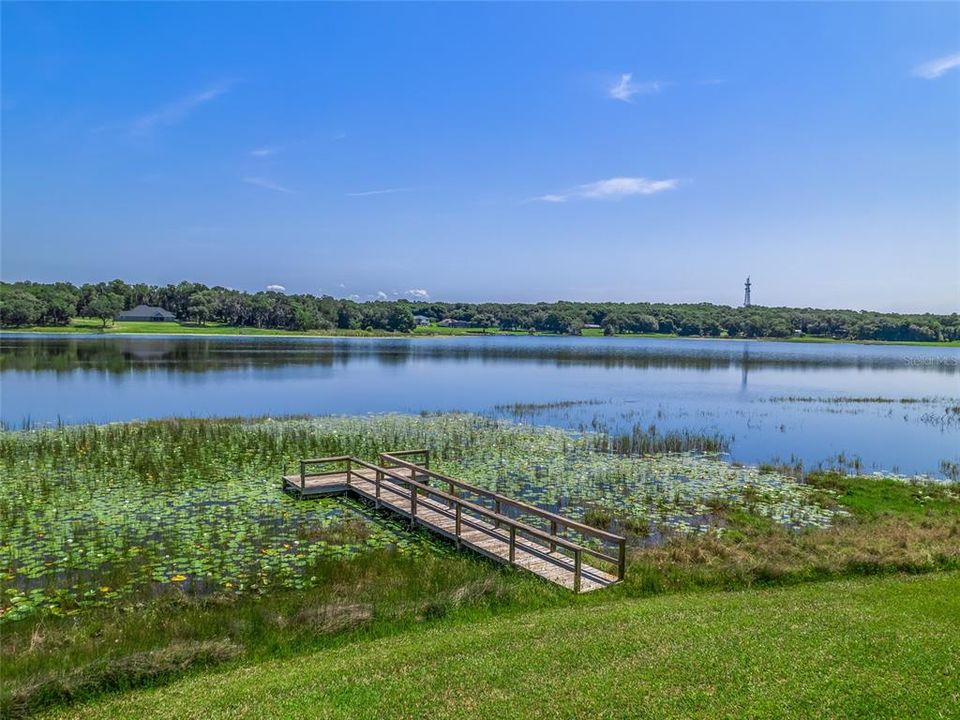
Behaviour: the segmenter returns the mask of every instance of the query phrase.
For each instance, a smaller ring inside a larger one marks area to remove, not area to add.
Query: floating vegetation
[[[615,440],[593,432],[572,433],[553,427],[533,427],[466,414],[242,420],[177,420],[95,426],[73,426],[0,433],[0,613],[7,622],[38,614],[72,614],[92,606],[126,605],[158,594],[256,594],[315,586],[321,564],[386,549],[409,555],[452,552],[446,546],[374,514],[358,503],[343,499],[294,500],[279,491],[281,472],[296,472],[298,458],[350,454],[374,460],[379,452],[409,447],[428,447],[438,470],[581,520],[593,509],[591,520],[655,542],[666,534],[701,532],[717,524],[717,508],[746,510],[791,528],[824,527],[842,513],[823,492],[783,473],[727,463],[720,456],[695,453],[637,455],[637,446],[623,453]]]
[[[597,399],[589,399],[585,400],[572,400],[538,403],[520,403],[500,404],[493,407],[494,411],[510,414],[516,416],[520,416],[542,412],[550,410],[566,409],[580,406],[599,405],[606,404],[608,401]]]
[[[931,404],[941,402],[939,398],[925,397],[918,398],[906,397],[897,398],[879,397],[810,396],[782,396],[780,397],[771,397],[768,402],[799,403],[827,403],[884,404]]]

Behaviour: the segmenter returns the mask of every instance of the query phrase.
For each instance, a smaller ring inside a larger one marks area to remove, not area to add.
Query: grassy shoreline
[[[557,662],[527,631],[543,626],[572,639],[593,617],[630,632],[587,633],[586,642],[561,642],[558,654],[586,684],[590,708],[599,709],[610,687],[588,683],[608,666],[641,656],[650,637],[668,638],[663,655],[681,675],[700,655],[680,636],[723,637],[715,662],[738,649],[746,619],[765,607],[774,613],[743,660],[750,667],[755,652],[775,656],[784,638],[773,632],[806,603],[848,616],[857,605],[835,605],[878,587],[880,606],[893,598],[904,616],[931,630],[926,650],[939,655],[950,647],[924,619],[928,604],[911,604],[908,587],[960,583],[960,486],[816,471],[801,479],[668,456],[634,459],[579,451],[558,434],[451,416],[240,421],[186,420],[0,432],[0,466],[11,480],[0,494],[0,528],[7,539],[1,579],[11,605],[0,655],[5,682],[0,694],[0,716],[23,716],[50,708],[54,717],[153,714],[152,697],[173,715],[236,716],[232,699],[193,690],[185,700],[179,689],[226,679],[235,699],[250,691],[234,675],[257,676],[255,685],[275,681],[256,668],[295,665],[314,679],[349,655],[371,663],[386,648],[443,657],[446,637],[478,672],[496,675],[511,669],[511,653],[473,653],[489,639],[484,628],[501,628],[504,647],[534,647],[530,667]],[[349,501],[294,501],[277,491],[276,476],[298,457],[350,453],[371,457],[380,449],[431,444],[439,469],[478,483],[501,483],[499,465],[479,463],[470,454],[495,445],[515,466],[520,455],[531,461],[504,491],[513,495],[537,477],[536,502],[576,496],[616,517],[639,513],[651,523],[632,538],[625,583],[578,597],[522,573],[387,523]],[[363,717],[350,677],[307,697],[296,683],[280,689],[292,698],[287,714],[314,708],[317,715]],[[833,626],[833,635],[818,634],[823,612],[798,622],[815,647],[836,636],[840,661],[850,666],[864,660],[847,640],[862,632],[881,643],[892,630],[882,624]],[[370,705],[371,716],[402,716],[413,685],[378,675],[368,689],[383,696]],[[717,714],[758,714],[775,696],[772,685],[742,707],[733,693],[718,693]],[[462,678],[439,665],[430,671],[430,693],[458,695]],[[804,697],[807,675],[785,662],[779,670],[797,697]],[[678,512],[713,517],[708,529],[669,524]],[[638,670],[632,688],[637,693],[672,677]],[[631,504],[608,504],[610,482],[633,488]],[[708,608],[733,605],[729,623],[715,624]],[[523,717],[523,697],[514,695],[505,716]],[[564,704],[564,716],[596,716],[577,706]],[[901,701],[927,706],[914,688]],[[684,715],[682,707],[662,706],[663,716]],[[867,665],[882,674],[885,668],[870,656]],[[724,686],[719,665],[710,684]],[[679,475],[688,481],[665,485],[665,478]],[[656,539],[645,535],[656,525],[664,529]],[[551,684],[567,676],[550,671]],[[662,613],[650,625],[651,607]],[[90,701],[89,709],[64,706]],[[343,692],[343,706],[329,706]]]
[[[52,718],[255,717],[261,720],[299,716],[338,718],[522,718],[548,716],[576,718],[809,717],[944,718],[960,709],[951,673],[960,625],[960,572],[933,576],[850,580],[780,589],[670,596],[601,605],[584,612],[569,608],[549,609],[470,622],[437,622],[394,636],[262,662],[238,662],[213,675],[196,675],[165,687],[142,690],[45,715]]]
[[[68,326],[32,326],[0,328],[0,335],[18,333],[67,335],[120,335],[159,336],[174,335],[228,337],[237,336],[338,338],[343,337],[399,338],[519,336],[574,337],[559,333],[516,331],[506,331],[495,328],[449,328],[436,325],[416,328],[412,333],[404,333],[370,330],[333,330],[299,331],[229,326],[212,323],[207,324],[138,322],[117,321],[104,328],[99,320],[76,318]],[[688,336],[661,333],[621,334],[612,337],[622,338],[751,341],[827,344],[893,345],[946,348],[960,346],[960,341],[936,342],[859,340],[803,336],[771,338],[743,338]],[[581,337],[604,337],[603,332],[597,329],[585,329]]]

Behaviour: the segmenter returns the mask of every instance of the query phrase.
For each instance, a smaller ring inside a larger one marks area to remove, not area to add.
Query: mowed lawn
[[[166,687],[132,692],[88,705],[55,711],[47,717],[110,718],[499,718],[691,718],[741,717],[848,718],[960,717],[960,572],[815,583],[787,588],[721,593],[693,593],[519,614],[468,623],[437,622],[410,633],[188,678]]]

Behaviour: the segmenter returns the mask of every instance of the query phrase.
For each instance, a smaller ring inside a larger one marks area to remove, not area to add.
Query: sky
[[[960,311],[960,4],[546,4],[4,3],[2,11],[2,223],[0,275],[4,280],[94,282],[112,279],[163,284],[188,280],[252,291],[268,288],[363,299],[404,297],[454,301],[629,301],[742,303],[745,276],[752,276],[754,304],[934,312]]]

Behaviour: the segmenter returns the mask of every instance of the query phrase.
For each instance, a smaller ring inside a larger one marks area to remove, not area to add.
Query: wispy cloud
[[[271,156],[277,154],[282,148],[275,146],[265,146],[250,150],[248,154],[253,157],[262,158]]]
[[[926,79],[934,79],[938,78],[948,71],[955,68],[960,67],[960,52],[949,55],[932,60],[922,64],[914,68],[914,75]]]
[[[630,103],[635,95],[642,95],[655,94],[660,92],[663,84],[659,81],[634,82],[632,73],[623,73],[617,82],[608,87],[608,95],[610,98]]]
[[[409,192],[413,190],[413,188],[388,188],[384,189],[366,191],[345,193],[346,197],[362,197],[405,192]]]
[[[259,177],[251,177],[250,176],[242,178],[243,182],[272,191],[284,193],[293,193],[293,190],[267,178]]]
[[[554,203],[562,203],[574,200],[592,199],[607,200],[614,200],[637,195],[651,195],[676,188],[679,184],[679,180],[673,179],[653,180],[641,177],[615,177],[577,186],[564,192],[546,194],[533,199],[545,202]]]
[[[430,296],[429,292],[425,289],[408,289],[403,294],[408,297],[415,300],[429,300]]]
[[[266,292],[278,292],[282,293],[286,291],[286,287],[278,284],[271,284],[266,286]]]
[[[176,125],[184,120],[195,110],[199,107],[214,100],[229,91],[231,83],[223,83],[199,92],[184,96],[162,106],[154,111],[143,114],[133,120],[129,125],[129,131],[134,135],[148,135],[159,127]]]

